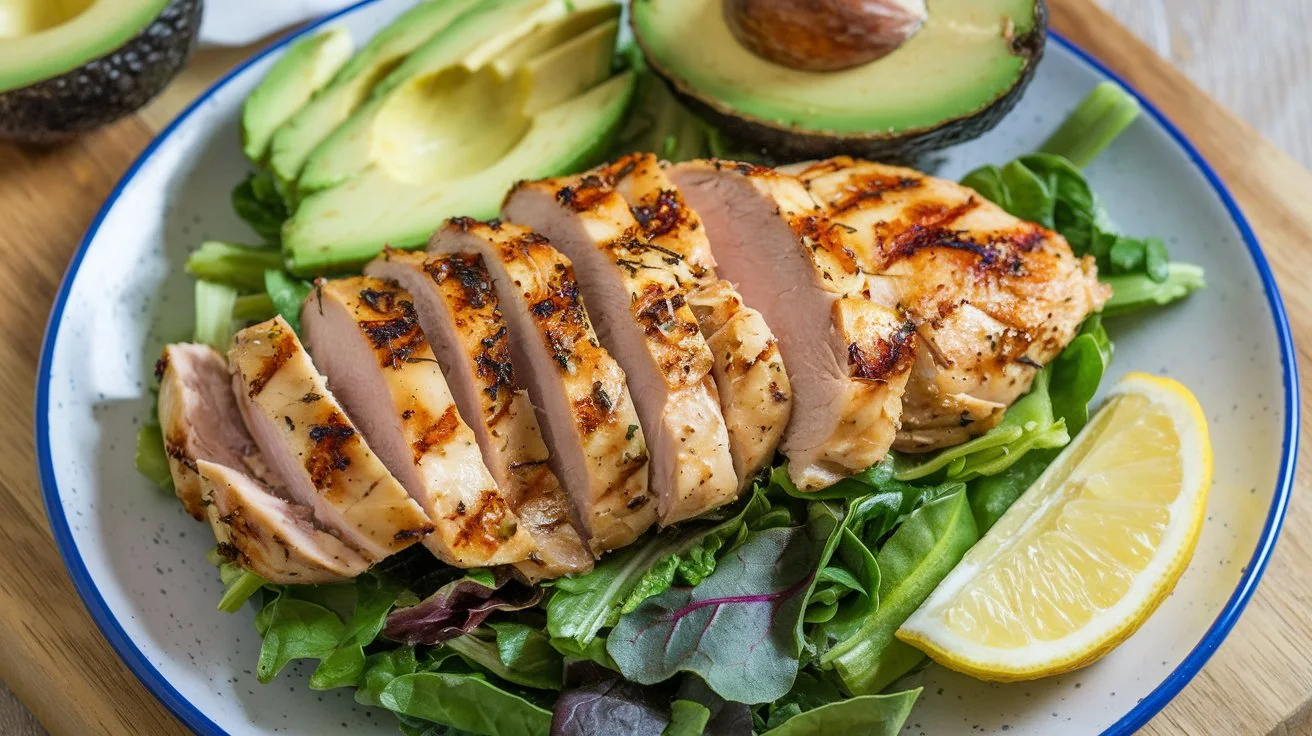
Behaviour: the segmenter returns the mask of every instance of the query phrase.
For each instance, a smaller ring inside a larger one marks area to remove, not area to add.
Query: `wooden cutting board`
[[[0,287],[8,306],[0,312],[0,426],[9,427],[0,454],[0,676],[53,734],[173,734],[185,731],[138,682],[99,635],[66,576],[46,522],[39,491],[31,429],[36,368],[45,321],[65,266],[98,208],[134,158],[178,110],[250,50],[203,53],[159,101],[143,113],[76,142],[44,151],[0,145]],[[1312,487],[1306,453],[1300,447],[1301,473],[1283,537],[1257,594],[1233,632],[1199,676],[1143,731],[1152,734],[1312,734],[1312,506],[1299,497]],[[1296,336],[1312,336],[1312,294],[1302,284],[1312,270],[1312,176],[1205,95],[1088,0],[1050,0],[1054,26],[1125,77],[1177,122],[1226,180],[1254,226],[1281,283]],[[1312,376],[1312,356],[1305,341],[1298,353],[1303,376]],[[1303,399],[1304,413],[1312,413],[1312,400]]]

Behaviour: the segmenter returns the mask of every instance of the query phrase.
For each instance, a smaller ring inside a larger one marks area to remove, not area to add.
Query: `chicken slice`
[[[187,512],[199,521],[206,518],[205,495],[197,468],[198,461],[206,460],[236,468],[247,468],[247,460],[258,454],[257,448],[242,420],[239,408],[231,390],[231,379],[225,359],[210,346],[197,344],[169,344],[164,349],[154,371],[159,382],[158,413],[175,491]]]
[[[431,521],[377,457],[335,400],[291,327],[280,316],[239,331],[229,355],[235,391],[242,414],[267,463],[286,482],[289,497],[312,508],[317,522],[336,532],[343,541],[374,563],[422,539],[435,529]]]
[[[712,371],[728,433],[732,458],[741,489],[751,484],[761,469],[771,462],[792,410],[792,390],[774,335],[759,312],[745,305],[733,284],[716,277],[714,255],[699,216],[683,200],[654,155],[635,152],[602,169],[601,176],[610,181],[625,200],[645,237],[654,245],[680,257],[692,284],[687,299],[714,359]]]
[[[591,312],[601,344],[614,356],[627,375],[640,422],[650,450],[650,486],[658,501],[658,515],[663,525],[686,520],[735,500],[740,489],[729,449],[729,439],[711,370],[714,360],[687,301],[687,291],[679,275],[684,259],[646,241],[624,199],[610,187],[604,173],[519,183],[502,204],[505,218],[543,234],[573,262],[580,286],[592,308]]]
[[[548,463],[549,455],[527,392],[520,386],[510,352],[509,330],[481,255],[457,254],[429,258],[426,254],[389,250],[365,268],[368,275],[393,281],[411,293],[419,322],[446,373],[459,412],[471,420],[470,426],[489,470],[525,529],[536,541],[537,551],[516,567],[532,581],[590,570],[593,558],[571,522],[568,498]]]
[[[441,368],[421,327],[412,297],[394,283],[366,276],[321,282],[302,308],[302,320],[311,356],[328,381],[328,386],[373,450],[434,523],[435,532],[423,539],[427,548],[450,565],[464,568],[509,564],[528,559],[536,547],[484,464],[475,435],[462,419]]]
[[[218,551],[224,557],[276,584],[324,584],[349,580],[365,572],[370,565],[369,560],[334,536],[315,527],[311,510],[306,506],[292,503],[273,494],[269,488],[246,472],[216,463],[198,460],[198,475],[208,501],[208,519],[219,543]],[[225,379],[220,384],[226,389],[230,383]]]
[[[513,364],[523,368],[522,379],[536,405],[543,436],[550,453],[549,465],[571,496],[573,506],[595,554],[627,545],[651,526],[657,513],[648,489],[646,444],[621,368],[599,344],[582,302],[572,264],[543,237],[522,227],[455,218],[438,231],[430,244],[431,254],[480,253],[494,283],[509,328]]]
[[[791,167],[840,228],[837,236],[871,275],[875,298],[898,306],[914,323],[922,345],[904,400],[903,424],[894,448],[904,451],[924,451],[955,444],[983,433],[1000,421],[1007,406],[1028,390],[1036,371],[1060,354],[1089,314],[1102,308],[1110,292],[1098,282],[1092,257],[1076,258],[1063,237],[1040,226],[1016,218],[964,186],[908,169],[842,157]]]
[[[791,417],[781,441],[781,451],[790,459],[789,476],[803,491],[823,488],[882,459],[893,442],[901,409],[901,398],[914,357],[916,336],[899,313],[868,298],[865,279],[851,254],[836,241],[832,226],[797,180],[760,167],[716,161],[694,161],[671,166],[666,173],[703,222],[722,277],[738,285],[747,304],[759,310],[776,334],[795,396]]]

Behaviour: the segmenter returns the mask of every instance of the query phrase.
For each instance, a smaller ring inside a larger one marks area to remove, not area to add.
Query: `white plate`
[[[222,586],[203,556],[214,543],[209,531],[186,516],[174,498],[151,488],[133,469],[133,436],[151,407],[147,381],[162,343],[187,337],[192,324],[192,288],[181,270],[188,250],[207,238],[246,241],[253,237],[229,206],[229,191],[247,172],[237,139],[241,102],[287,44],[284,40],[223,79],[159,136],[128,172],[99,215],[74,258],[55,304],[44,346],[38,391],[36,437],[43,489],[52,528],[73,580],[96,622],[133,671],[181,720],[200,733],[395,734],[391,715],[355,705],[349,691],[311,692],[305,668],[293,668],[265,687],[253,675],[259,645],[250,608],[232,616],[214,610]],[[1172,375],[1193,389],[1206,410],[1219,460],[1208,518],[1193,563],[1175,592],[1140,632],[1097,665],[1071,675],[1031,684],[988,685],[932,667],[922,674],[926,692],[910,719],[908,733],[996,732],[1057,734],[1130,733],[1163,707],[1201,667],[1229,631],[1256,586],[1278,533],[1291,486],[1297,429],[1297,383],[1288,324],[1268,266],[1246,222],[1216,176],[1177,130],[1151,109],[1089,169],[1092,182],[1125,232],[1166,236],[1176,258],[1203,264],[1211,284],[1185,303],[1141,319],[1109,323],[1117,350],[1109,383],[1129,368]],[[941,173],[954,177],[981,163],[1006,161],[1035,147],[1089,89],[1111,75],[1070,44],[1056,37],[1018,109],[988,136],[953,150]],[[403,0],[378,0],[357,5],[334,17],[360,38],[370,35],[409,4]]]

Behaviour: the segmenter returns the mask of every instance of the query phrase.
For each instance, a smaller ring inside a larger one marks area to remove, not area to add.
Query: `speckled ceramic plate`
[[[151,488],[133,469],[133,437],[150,408],[147,376],[162,343],[187,337],[192,323],[192,282],[181,274],[187,250],[206,238],[244,240],[252,236],[230,210],[229,192],[247,171],[237,140],[241,102],[285,46],[285,42],[252,59],[205,94],[148,148],[108,200],[73,260],[53,310],[43,352],[35,415],[41,478],[51,525],[73,580],[97,624],[133,671],[182,721],[200,733],[394,734],[391,716],[354,705],[349,691],[309,691],[306,670],[294,668],[266,687],[252,675],[259,645],[249,609],[232,616],[214,610],[222,587],[203,555],[214,543],[209,531],[186,516],[174,499]],[[1174,593],[1142,630],[1099,664],[1068,676],[1020,685],[986,685],[932,666],[918,676],[927,687],[907,726],[910,733],[994,732],[1055,734],[1130,733],[1152,716],[1194,676],[1231,628],[1254,590],[1278,533],[1291,486],[1297,425],[1297,386],[1288,324],[1265,259],[1242,215],[1207,164],[1169,122],[1150,110],[1090,168],[1091,180],[1120,225],[1129,233],[1163,235],[1177,258],[1203,264],[1211,285],[1182,304],[1139,320],[1118,320],[1108,325],[1118,348],[1108,385],[1127,369],[1165,373],[1182,381],[1196,393],[1207,412],[1218,461],[1208,517],[1193,563]],[[1017,110],[993,133],[952,151],[941,173],[952,177],[984,162],[1003,162],[1034,147],[1108,71],[1056,36],[1035,80]],[[369,36],[408,4],[403,0],[377,0],[355,6],[336,17],[359,38]]]

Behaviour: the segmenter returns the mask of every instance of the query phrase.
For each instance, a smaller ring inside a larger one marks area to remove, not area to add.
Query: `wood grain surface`
[[[42,509],[34,462],[32,400],[43,325],[63,271],[90,220],[131,160],[186,102],[250,50],[204,51],[166,94],[140,115],[63,147],[33,151],[0,143],[0,207],[6,226],[0,229],[0,293],[7,294],[9,309],[0,310],[0,422],[11,429],[0,449],[0,548],[7,552],[0,579],[0,677],[52,734],[177,734],[184,730],[141,686],[100,637],[64,573]],[[1049,0],[1054,26],[1129,79],[1183,128],[1226,179],[1257,231],[1282,285],[1297,337],[1312,336],[1312,295],[1299,283],[1312,268],[1311,175],[1245,123],[1196,90],[1186,73],[1239,109],[1308,164],[1312,164],[1312,51],[1305,38],[1312,19],[1310,0],[1271,0],[1260,8],[1230,0],[1104,0],[1158,51],[1184,69],[1172,68],[1089,0]],[[1282,541],[1255,599],[1233,632],[1200,675],[1143,732],[1149,734],[1312,734],[1312,608],[1312,506],[1298,498],[1310,489],[1308,457],[1302,447],[1298,487]],[[43,731],[0,686],[0,736],[35,736]],[[1300,344],[1299,359],[1303,376],[1312,376],[1312,344]],[[1305,413],[1312,412],[1312,399],[1303,398]],[[1258,40],[1280,38],[1278,47]]]

